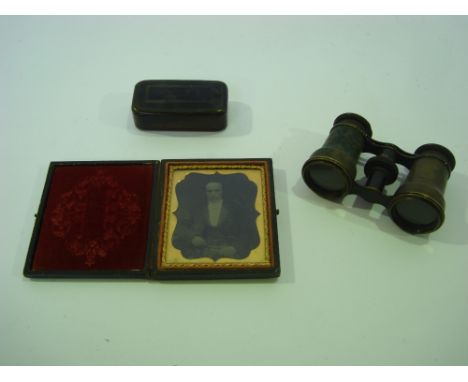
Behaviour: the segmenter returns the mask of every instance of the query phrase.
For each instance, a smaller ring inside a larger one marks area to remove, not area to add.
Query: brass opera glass
[[[337,117],[328,137],[322,147],[315,151],[303,165],[302,174],[305,183],[317,194],[329,200],[339,201],[347,195],[356,194],[371,203],[377,203],[385,206],[394,222],[402,229],[410,233],[428,233],[436,230],[443,224],[445,206],[444,193],[448,179],[455,166],[455,158],[447,148],[437,144],[427,144],[420,147],[411,155],[393,144],[380,142],[372,139],[372,130],[368,121],[361,116],[348,112]],[[365,186],[355,181],[357,162],[362,153],[374,154],[364,165],[366,180]],[[398,179],[399,171],[397,163],[410,171],[394,195],[387,195],[384,188]]]

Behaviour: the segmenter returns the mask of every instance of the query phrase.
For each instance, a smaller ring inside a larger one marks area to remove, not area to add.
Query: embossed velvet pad
[[[135,164],[59,165],[54,168],[43,214],[38,240],[32,262],[32,271],[86,271],[143,270],[145,263],[145,259],[149,221],[154,166],[150,163],[144,162]]]

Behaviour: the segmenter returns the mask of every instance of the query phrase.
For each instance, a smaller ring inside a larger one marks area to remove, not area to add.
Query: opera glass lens
[[[349,191],[356,175],[356,165],[365,143],[365,136],[372,137],[372,131],[369,122],[364,118],[356,114],[346,113],[337,117],[331,130],[328,137],[322,147],[314,152],[304,165],[302,169],[302,175],[306,184],[316,193],[325,198],[333,200],[338,200],[344,197]]]
[[[455,159],[452,153],[444,147],[436,144],[427,144],[418,148],[415,153],[418,157],[414,162],[405,181],[397,191],[389,207],[391,216],[395,223],[404,230],[411,233],[426,233],[431,232],[439,228],[442,224],[444,220],[444,214],[445,202],[443,196],[448,178],[455,166]]]

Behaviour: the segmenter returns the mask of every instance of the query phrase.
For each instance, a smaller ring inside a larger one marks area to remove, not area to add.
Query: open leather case
[[[24,269],[24,276],[35,278],[120,278],[187,279],[266,278],[279,277],[280,271],[272,165],[271,159],[214,159],[141,161],[51,162],[49,169]]]

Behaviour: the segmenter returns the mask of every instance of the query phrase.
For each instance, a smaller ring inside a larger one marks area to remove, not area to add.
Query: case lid
[[[140,162],[51,162],[23,274],[32,277],[144,277],[151,207],[153,184],[157,175],[158,161]]]

